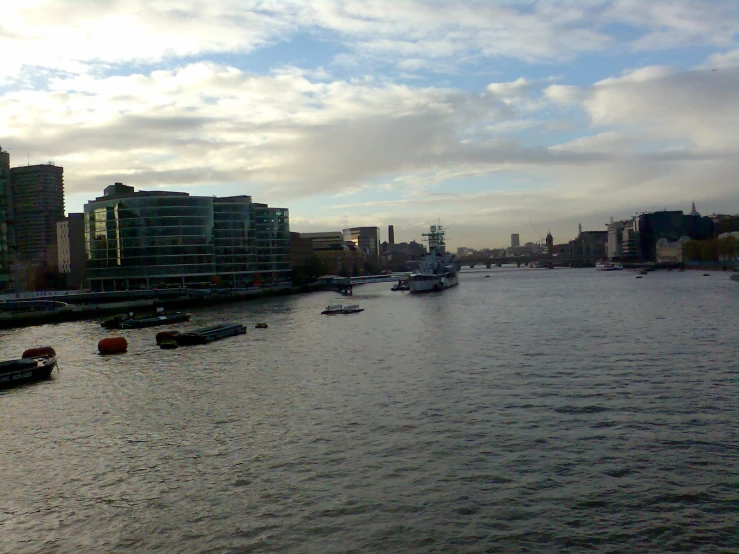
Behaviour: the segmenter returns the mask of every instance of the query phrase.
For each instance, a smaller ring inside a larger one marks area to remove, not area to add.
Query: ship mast
[[[445,246],[444,237],[445,233],[441,225],[431,225],[429,233],[423,233],[422,236],[427,238],[429,246],[429,253],[437,251],[443,253],[445,250]]]

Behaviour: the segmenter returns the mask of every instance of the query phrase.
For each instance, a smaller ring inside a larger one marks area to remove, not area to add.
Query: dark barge
[[[205,344],[233,336],[246,334],[246,326],[236,323],[217,324],[216,325],[182,333],[174,332],[170,335],[170,339],[176,342],[178,346],[184,346]]]
[[[153,315],[135,317],[127,315],[117,315],[103,321],[100,326],[110,329],[136,329],[176,323],[186,322],[190,320],[191,314],[178,311],[176,312],[164,312]]]

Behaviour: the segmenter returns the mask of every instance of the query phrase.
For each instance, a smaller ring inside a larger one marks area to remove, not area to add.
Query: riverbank
[[[0,312],[0,329],[7,329],[48,324],[99,319],[120,313],[137,312],[152,312],[159,307],[167,309],[185,309],[248,301],[269,297],[302,294],[325,290],[327,285],[315,283],[308,285],[275,287],[237,291],[231,290],[223,290],[195,296],[187,294],[174,296],[170,293],[157,295],[155,291],[147,298],[114,302],[97,303],[85,302],[49,310]]]

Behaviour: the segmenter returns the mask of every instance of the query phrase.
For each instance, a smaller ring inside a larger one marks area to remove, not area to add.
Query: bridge
[[[468,256],[460,259],[461,266],[473,268],[479,265],[483,265],[488,268],[495,266],[500,266],[506,264],[514,264],[519,266],[523,265],[536,264],[546,267],[560,266],[575,267],[590,267],[594,266],[595,260],[587,256],[566,254],[553,255],[555,256],[539,255],[534,255],[511,257],[488,258],[481,256]]]

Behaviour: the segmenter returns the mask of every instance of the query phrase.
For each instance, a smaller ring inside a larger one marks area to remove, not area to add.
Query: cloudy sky
[[[558,243],[574,237],[579,222],[587,229],[602,229],[610,217],[625,218],[640,210],[688,209],[694,199],[700,212],[739,212],[738,160],[739,4],[734,0],[431,1],[399,0],[3,0],[0,22],[0,145],[11,153],[11,165],[52,161],[64,167],[68,211],[81,211],[84,202],[117,180],[142,189],[167,188],[205,195],[251,194],[255,200],[289,208],[293,231],[335,230],[348,225],[396,225],[396,240],[419,239],[426,226],[439,220],[448,227],[449,246],[492,247],[507,244],[510,233],[520,232],[522,240],[537,240],[550,229]]]

